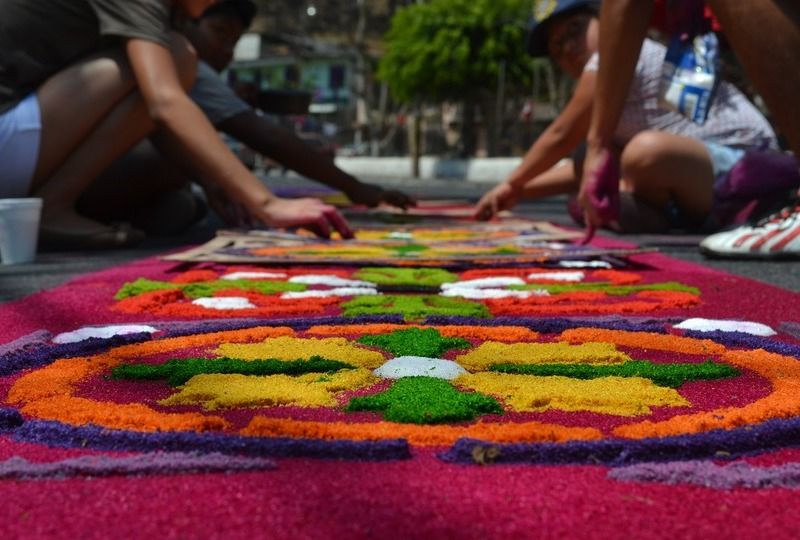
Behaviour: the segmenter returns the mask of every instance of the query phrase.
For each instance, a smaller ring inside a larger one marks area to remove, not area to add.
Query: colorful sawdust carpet
[[[424,228],[408,226],[380,227],[364,227],[356,231],[355,238],[346,242],[322,240],[312,235],[270,231],[220,231],[216,237],[202,246],[169,256],[168,260],[194,262],[250,263],[265,264],[305,264],[310,265],[347,263],[360,266],[452,267],[539,264],[565,259],[609,255],[627,255],[635,251],[630,249],[612,249],[578,245],[568,241],[580,238],[580,234],[563,230],[547,223],[515,219],[492,223],[470,223],[429,226]]]
[[[619,269],[601,261],[572,261],[546,267],[523,266],[446,270],[440,268],[181,265],[153,259],[90,275],[0,309],[0,518],[9,537],[144,537],[171,531],[177,537],[552,537],[767,537],[793,536],[799,530],[790,510],[800,499],[800,341],[795,333],[800,315],[798,295],[648,253]]]

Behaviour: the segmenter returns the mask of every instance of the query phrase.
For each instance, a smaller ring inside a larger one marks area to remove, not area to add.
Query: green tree
[[[486,117],[492,117],[496,107],[498,86],[505,86],[509,92],[530,88],[534,61],[524,51],[526,26],[532,4],[531,0],[433,0],[399,9],[392,19],[390,29],[385,37],[386,54],[379,63],[378,77],[387,82],[395,99],[402,103],[435,102],[445,100],[465,103],[464,125],[471,123],[475,105],[480,104]]]

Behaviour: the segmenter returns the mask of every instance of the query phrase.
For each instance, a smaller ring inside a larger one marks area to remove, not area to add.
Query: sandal
[[[39,233],[39,247],[55,250],[94,250],[124,248],[130,247],[140,244],[146,237],[143,232],[126,224],[117,224],[91,233],[78,233],[41,227]]]

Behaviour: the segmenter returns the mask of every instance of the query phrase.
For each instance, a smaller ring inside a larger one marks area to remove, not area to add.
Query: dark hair
[[[223,0],[212,5],[203,13],[202,18],[219,15],[236,17],[241,20],[245,28],[249,28],[255,17],[257,10],[256,5],[250,0]]]

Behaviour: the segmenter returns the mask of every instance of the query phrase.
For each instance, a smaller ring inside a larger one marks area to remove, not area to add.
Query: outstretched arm
[[[256,151],[277,161],[288,168],[305,176],[343,192],[355,203],[375,206],[382,202],[403,208],[414,205],[413,199],[398,191],[384,189],[378,186],[363,183],[337,167],[329,157],[305,142],[292,132],[269,121],[252,110],[248,110],[221,122],[218,127],[222,131]]]
[[[545,197],[562,193],[561,184],[554,188],[554,183],[545,181],[537,182],[538,177],[568,155],[585,139],[590,119],[596,76],[595,72],[583,72],[579,80],[574,93],[564,110],[534,143],[525,156],[522,162],[511,174],[508,179],[484,195],[476,207],[475,216],[479,219],[489,219],[500,211],[513,207],[523,195],[533,198]]]
[[[599,66],[593,107],[587,140],[587,152],[579,200],[586,214],[587,222],[592,225],[600,225],[598,216],[587,196],[587,183],[595,176],[605,154],[609,149],[615,131],[632,81],[644,38],[652,15],[653,7],[653,0],[608,0],[602,3],[600,18]]]
[[[126,50],[138,88],[147,106],[149,113],[155,124],[173,137],[183,156],[208,178],[225,190],[232,199],[244,205],[250,214],[266,224],[274,226],[307,226],[319,234],[326,235],[333,229],[338,230],[345,238],[352,235],[343,218],[331,207],[313,199],[301,199],[290,201],[276,197],[254,176],[241,163],[226,146],[200,109],[191,100],[182,87],[170,52],[161,45],[141,39],[132,39],[127,42]]]

